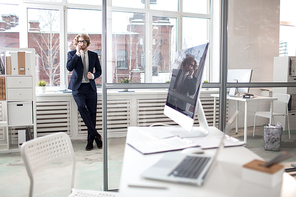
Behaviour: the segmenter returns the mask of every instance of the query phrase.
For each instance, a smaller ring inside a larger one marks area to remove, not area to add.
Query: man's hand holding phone
[[[78,43],[77,47],[76,45],[76,50],[78,53],[82,53],[83,52],[80,44]]]

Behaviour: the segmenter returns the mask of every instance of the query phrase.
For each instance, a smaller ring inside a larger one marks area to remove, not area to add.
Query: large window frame
[[[20,25],[22,30],[20,33],[20,47],[28,48],[28,29],[27,25],[28,21],[28,14],[27,9],[33,8],[38,9],[59,10],[60,16],[60,54],[65,54],[60,56],[60,86],[56,86],[48,87],[46,91],[54,91],[58,89],[66,89],[68,85],[68,77],[66,67],[66,55],[68,49],[67,44],[67,13],[67,9],[74,8],[85,9],[98,10],[102,10],[102,5],[91,5],[73,4],[69,3],[65,0],[58,2],[28,0],[20,1],[16,1],[18,0],[12,2],[18,4],[23,8],[20,14]],[[118,7],[112,6],[112,1],[107,1],[108,7],[108,12],[118,11],[127,12],[140,12],[145,14],[145,35],[145,66],[144,81],[141,83],[153,83],[152,81],[153,74],[152,61],[153,55],[150,51],[152,50],[152,37],[150,32],[152,32],[152,17],[156,16],[159,17],[171,17],[177,19],[176,30],[177,28],[176,36],[176,51],[182,50],[182,40],[177,39],[182,37],[182,17],[205,18],[209,19],[210,21],[213,17],[212,11],[208,14],[203,14],[187,13],[180,11],[163,11],[150,9],[149,1],[146,1],[145,8],[138,8]],[[211,75],[209,71],[212,66],[213,65],[209,65],[209,67],[206,71],[206,80],[210,81]],[[211,58],[213,57],[212,53],[213,51],[211,46],[210,48],[209,57]],[[213,34],[209,33],[209,37],[210,43],[213,39]],[[182,0],[179,0],[179,9],[182,9]],[[212,22],[210,24],[209,31],[211,31],[213,26]],[[210,0],[209,6],[211,11],[212,10],[212,4]],[[213,61],[209,60],[210,64]],[[132,85],[130,84],[124,84],[127,85]]]

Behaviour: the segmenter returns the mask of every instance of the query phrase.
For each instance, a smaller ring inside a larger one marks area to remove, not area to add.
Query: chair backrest
[[[21,155],[23,159],[28,175],[30,179],[30,196],[32,196],[33,191],[34,177],[34,173],[42,166],[55,160],[68,157],[72,158],[73,164],[72,173],[71,188],[73,188],[74,182],[75,165],[76,163],[75,156],[72,144],[69,136],[62,132],[52,134],[42,137],[36,138],[32,140],[25,142],[21,147]]]
[[[281,102],[283,102],[287,104],[288,104],[290,99],[290,95],[288,94],[279,93],[275,93],[274,96],[275,97],[279,100],[276,101]]]

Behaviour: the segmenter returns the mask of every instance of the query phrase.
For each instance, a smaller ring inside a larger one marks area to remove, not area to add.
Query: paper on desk
[[[195,147],[199,147],[199,145],[195,143],[191,140],[185,139],[175,136],[172,137],[163,139],[150,138],[148,137],[144,140],[136,140],[128,141],[127,144],[128,144],[143,154],[149,154],[165,152],[172,151],[181,150],[187,148]]]
[[[192,139],[193,142],[200,145],[202,149],[204,149],[217,148],[219,145],[220,139],[221,141],[221,136],[209,136],[205,137],[201,137]],[[239,141],[238,139],[231,137],[227,135],[226,134],[224,142],[224,146],[227,147],[240,146],[245,145],[245,142],[243,141]]]

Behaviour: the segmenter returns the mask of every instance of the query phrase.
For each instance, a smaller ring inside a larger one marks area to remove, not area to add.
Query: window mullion
[[[152,83],[152,17],[153,17],[149,12],[147,13],[146,14],[146,47],[145,52],[146,50],[146,57],[145,74],[146,74],[145,79],[145,83]]]

